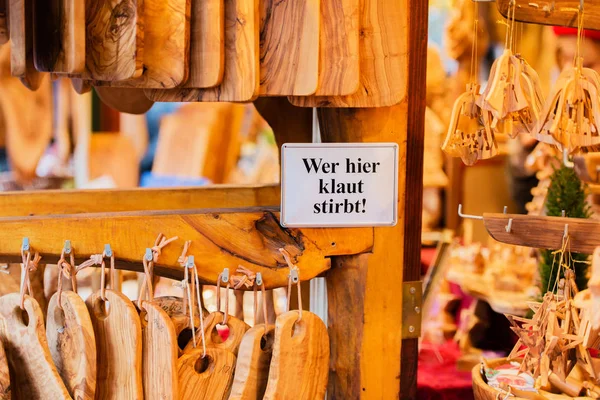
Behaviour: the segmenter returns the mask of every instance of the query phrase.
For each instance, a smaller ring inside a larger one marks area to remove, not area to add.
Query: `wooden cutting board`
[[[132,114],[142,114],[148,111],[153,106],[154,102],[148,99],[142,89],[129,88],[109,87],[96,86],[95,91],[102,102],[106,105],[120,112]]]
[[[71,291],[63,291],[61,297],[62,311],[58,306],[58,295],[54,294],[50,299],[48,310],[46,336],[53,361],[70,395],[75,399],[82,400],[87,399],[94,400],[96,385],[96,341],[90,316],[85,303],[78,294]]]
[[[86,304],[90,313],[96,339],[97,355],[97,374],[96,399],[143,399],[142,370],[142,340],[141,323],[137,310],[131,301],[121,293],[106,289],[106,303],[100,298],[100,291],[95,292],[86,299]]]
[[[329,340],[326,326],[318,316],[308,311],[303,311],[300,321],[298,311],[289,311],[279,316],[276,321],[275,332],[275,337],[267,387],[263,400],[285,399],[292,398],[299,400],[310,400],[323,398],[327,389],[329,362]]]
[[[407,4],[405,0],[359,0],[360,35],[359,40],[360,70],[360,85],[356,92],[347,96],[326,96],[290,97],[290,101],[296,106],[313,107],[377,107],[390,106],[398,103],[406,96],[407,81],[408,23]]]
[[[11,395],[10,376],[7,358],[2,342],[0,340],[0,400],[11,400]]]
[[[266,326],[262,324],[258,324],[247,331],[242,340],[239,350],[232,388],[229,400],[259,400],[263,398],[267,385],[269,373],[269,368],[272,356],[272,349],[274,338],[274,325]]]
[[[192,0],[191,30],[190,41],[190,55],[189,76],[187,82],[182,86],[188,88],[209,88],[221,84],[223,78],[224,68],[224,0]]]
[[[10,61],[11,74],[16,77],[19,77],[24,85],[31,90],[37,90],[40,86],[43,75],[35,69],[33,58],[33,13],[32,0],[9,0],[9,25],[12,32],[11,37],[11,56]]]
[[[8,7],[7,9],[8,1],[4,0],[0,2],[0,44],[4,44],[7,43],[10,37],[9,33],[8,22]]]
[[[4,320],[0,327],[0,336],[7,356],[10,374],[12,398],[34,400],[57,399],[71,399],[71,398],[55,367],[47,344],[42,311],[33,297],[26,296],[24,304],[25,311],[20,309],[20,293],[12,293],[0,297],[0,317]]]
[[[140,77],[120,82],[100,81],[94,82],[95,86],[106,85],[116,87],[145,88],[173,88],[184,83],[188,77],[188,68],[190,53],[190,22],[191,0],[144,0],[144,9],[143,72]]]
[[[203,352],[202,347],[182,356],[178,359],[178,370],[180,393],[181,399],[190,400],[226,400],[230,389],[236,363],[236,358],[234,354],[224,349],[210,348],[206,348],[206,357],[202,360]]]
[[[259,17],[258,2],[254,0],[227,0],[224,8],[225,16],[225,54],[223,79],[221,85],[208,89],[179,88],[166,90],[154,89],[146,89],[145,93],[152,101],[171,101],[182,102],[205,101],[238,102],[245,102],[253,100],[258,95],[259,87]]]
[[[261,2],[260,25],[260,95],[267,96],[297,95],[306,96],[316,93],[319,80],[319,38],[320,16],[320,0],[265,0]]]
[[[144,2],[140,0],[86,0],[86,73],[82,76],[90,79],[115,81],[141,77],[143,70],[144,24],[143,20],[144,12]]]
[[[218,334],[217,325],[223,324],[223,313],[219,312],[212,312],[204,320],[204,329],[207,348],[215,348],[227,350],[237,356],[239,347],[246,331],[251,328],[243,321],[230,315],[227,320],[227,326],[229,329],[229,335],[225,341],[221,341],[220,335]],[[189,342],[183,352],[188,353],[194,351],[193,343]],[[197,339],[201,337],[201,332],[197,332],[196,335]]]
[[[80,0],[38,0],[33,2],[33,10],[34,34],[33,43],[34,49],[33,53],[35,66],[39,71],[68,73],[83,72],[85,68],[85,2]]]
[[[142,358],[144,399],[148,400],[179,399],[177,366],[178,350],[177,337],[173,323],[167,313],[158,305],[151,302],[143,302],[140,316],[142,324]]]

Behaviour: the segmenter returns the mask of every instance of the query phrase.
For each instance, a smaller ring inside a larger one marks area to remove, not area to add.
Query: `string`
[[[198,308],[200,315],[199,314],[200,324],[200,329],[203,348],[203,354],[202,358],[206,357],[206,342],[204,328],[203,317],[203,313],[201,303],[201,299],[200,286],[199,279],[196,267],[194,264],[193,269],[193,278],[195,282],[196,288],[196,293]],[[195,342],[194,345],[195,348]]]
[[[182,252],[179,258],[178,257],[178,262],[181,266],[181,267],[185,269],[188,258],[187,257],[187,253],[191,245],[191,241],[187,240],[189,241],[185,241]],[[183,308],[187,310],[187,299],[185,295],[183,295]],[[183,287],[181,288],[185,291]]]
[[[292,279],[293,273],[298,274],[297,288],[298,298],[299,316],[298,321],[302,320],[302,313],[303,309],[302,305],[301,288],[300,284],[299,271],[298,267],[291,262],[291,258],[289,253],[285,249],[281,248],[279,250],[283,256],[289,268],[290,272],[288,278],[288,283],[287,300],[286,311],[289,311],[290,307],[291,293]]]
[[[148,301],[152,301],[154,297],[153,286],[153,269],[154,265],[158,260],[158,258],[161,254],[164,247],[170,243],[178,239],[177,235],[167,240],[165,236],[160,232],[155,241],[154,245],[151,249],[152,253],[152,260],[147,260],[145,254],[142,260],[144,271],[144,275],[140,290],[138,301],[138,306],[141,307],[141,303],[145,295],[145,289],[147,288],[148,293],[147,294]]]
[[[57,303],[58,307],[62,310],[62,284],[63,276],[67,279],[71,279],[72,286],[72,290],[77,293],[76,269],[75,267],[74,252],[75,251],[71,250],[70,255],[70,263],[67,262],[64,257],[64,248],[57,264],[58,270],[57,297]]]
[[[184,270],[184,279],[181,283],[187,297],[188,304],[189,308],[190,322],[190,328],[192,332],[192,338],[194,349],[196,346],[196,338],[194,320],[194,315],[193,304],[188,281],[189,281],[189,274],[187,265]]]

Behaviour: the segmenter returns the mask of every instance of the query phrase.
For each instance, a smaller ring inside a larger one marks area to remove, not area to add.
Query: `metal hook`
[[[145,255],[145,260],[147,261],[151,261],[153,260],[153,256],[152,251],[150,248],[146,248]]]
[[[564,231],[563,239],[566,239],[568,236],[569,225],[567,224],[565,224]]]
[[[504,206],[503,210],[503,214],[507,214],[508,207],[506,206]]]
[[[195,261],[195,259],[193,255],[191,255],[187,257],[187,260],[186,267],[190,269],[194,267]]]
[[[561,210],[561,215],[563,218],[566,217],[566,211],[565,210]]]
[[[255,281],[257,285],[257,286],[261,286],[263,284],[262,275],[259,271],[256,275]]]
[[[568,152],[566,148],[564,149],[563,150],[563,165],[568,168],[574,168],[575,164],[571,161],[569,159]]]
[[[104,249],[104,253],[106,257],[112,257],[113,254],[112,251],[110,244],[105,244]]]
[[[511,233],[512,228],[513,218],[510,218],[507,225],[506,225],[505,229],[507,233]]]
[[[63,250],[65,254],[70,254],[71,252],[71,244],[70,240],[65,240],[65,241],[64,245]]]
[[[223,273],[221,275],[221,281],[224,283],[228,283],[229,281],[229,268],[224,268]]]
[[[29,239],[26,237],[24,237],[22,241],[22,251],[29,251],[30,249]]]
[[[459,204],[458,209],[458,215],[463,218],[468,219],[482,220],[484,219],[483,216],[472,215],[468,214],[463,214],[462,211],[462,204]]]
[[[298,283],[299,279],[298,269],[293,269],[290,271],[290,275],[289,275],[293,283]]]

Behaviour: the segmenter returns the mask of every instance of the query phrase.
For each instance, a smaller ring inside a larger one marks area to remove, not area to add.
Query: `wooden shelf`
[[[522,2],[517,4],[515,12],[515,20],[521,22],[572,27],[577,28],[579,1],[569,0],[556,0],[554,1]],[[584,5],[584,28],[596,30],[600,29],[600,3],[592,1],[587,1]],[[496,3],[499,11],[504,17],[508,17],[508,12],[510,0],[497,0]]]

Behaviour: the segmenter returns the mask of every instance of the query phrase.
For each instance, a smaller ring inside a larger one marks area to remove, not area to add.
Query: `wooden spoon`
[[[69,394],[53,362],[46,339],[42,312],[35,299],[25,295],[24,310],[20,309],[20,296],[17,292],[0,297],[0,315],[4,323],[0,327],[0,337],[5,347],[9,367],[12,392],[12,398],[33,400],[40,399],[71,399]]]
[[[70,291],[63,291],[61,297],[62,309],[58,307],[58,294],[56,293],[51,297],[48,308],[46,335],[53,361],[71,396],[76,399],[94,399],[96,388],[96,342],[91,318],[85,303],[77,293]]]
[[[148,111],[154,103],[146,97],[142,89],[106,87],[102,87],[96,86],[95,90],[98,96],[104,104],[118,111],[131,114],[142,114]]]
[[[11,395],[10,376],[7,358],[4,348],[0,340],[0,400],[11,400]]]
[[[206,357],[203,358],[203,351],[200,347],[180,357],[178,361],[178,369],[180,393],[180,398],[187,400],[224,400],[228,398],[228,394],[230,389],[236,363],[236,356],[228,350],[217,348],[206,348]]]
[[[246,332],[250,328],[244,321],[228,315],[227,326],[229,329],[229,335],[225,341],[221,341],[217,329],[217,325],[223,324],[224,315],[220,312],[212,312],[204,320],[206,346],[208,347],[228,350],[237,356],[239,347]],[[194,350],[193,343],[190,342],[184,349],[184,353],[188,353]],[[198,338],[202,332],[198,332],[196,334]]]
[[[327,387],[329,363],[329,340],[326,326],[318,316],[308,311],[301,311],[301,320],[299,311],[289,311],[279,316],[276,321],[273,355],[271,360],[268,383],[263,400],[293,399],[298,400],[311,400],[323,398]]]
[[[94,292],[86,301],[93,325],[97,343],[97,380],[96,399],[143,399],[142,370],[142,335],[140,318],[134,305],[125,295],[112,290],[105,290],[106,302],[102,300],[100,291]]]

